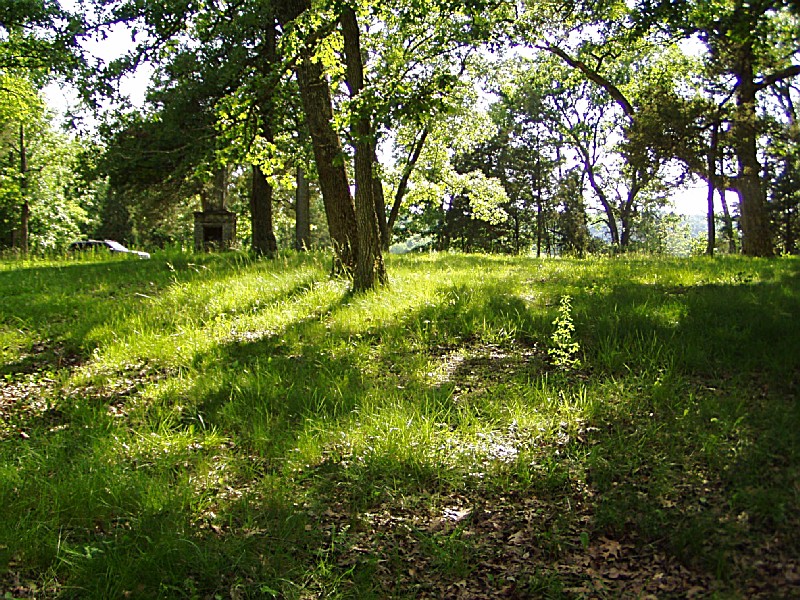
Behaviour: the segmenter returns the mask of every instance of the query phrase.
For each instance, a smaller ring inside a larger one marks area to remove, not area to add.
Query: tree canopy
[[[721,217],[729,244],[753,256],[797,249],[797,181],[798,10],[792,3],[727,1],[566,3],[552,0],[526,6],[481,0],[464,4],[439,0],[341,3],[300,0],[225,2],[93,0],[80,15],[53,1],[0,3],[0,68],[8,84],[20,77],[36,88],[55,73],[76,80],[88,96],[113,93],[113,81],[147,62],[154,73],[144,106],[110,113],[100,131],[103,154],[97,173],[108,178],[108,198],[120,198],[133,218],[176,219],[176,212],[205,207],[213,195],[245,194],[247,202],[230,201],[248,222],[250,248],[269,256],[277,250],[274,217],[288,211],[307,223],[307,179],[322,199],[327,230],[341,271],[353,277],[355,289],[367,289],[386,279],[381,255],[393,244],[540,253],[596,251],[604,246],[617,251],[647,247],[669,199],[698,177],[708,183],[708,252],[717,249],[714,226]],[[129,29],[131,42],[123,56],[104,62],[87,58],[81,39],[100,38],[119,26]],[[727,192],[735,192],[738,201],[729,206]]]

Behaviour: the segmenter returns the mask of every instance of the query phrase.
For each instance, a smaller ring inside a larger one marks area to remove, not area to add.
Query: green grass
[[[683,597],[692,590],[708,597],[792,596],[800,590],[799,500],[800,261],[792,258],[764,260],[737,258],[662,260],[639,258],[561,260],[451,255],[389,257],[390,287],[353,297],[343,281],[329,279],[329,258],[315,254],[258,261],[232,253],[216,255],[157,254],[150,261],[88,259],[0,262],[0,593],[28,597],[247,598],[361,598],[474,597],[491,593],[506,597]]]

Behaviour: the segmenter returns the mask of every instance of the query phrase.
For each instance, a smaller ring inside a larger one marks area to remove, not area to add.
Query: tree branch
[[[428,136],[429,132],[428,126],[426,125],[412,146],[410,154],[403,170],[401,178],[396,191],[393,204],[388,221],[388,229],[391,231],[396,221],[402,201],[406,193],[411,174],[419,158],[425,142]]]
[[[763,78],[761,81],[755,82],[755,87],[756,91],[762,90],[781,81],[795,76],[800,75],[800,65],[791,65],[791,66],[771,74]]]
[[[616,102],[630,119],[634,118],[634,108],[622,92],[614,84],[591,68],[582,61],[572,57],[561,49],[551,44],[544,46],[538,46],[539,48],[550,52],[559,57],[570,66],[579,70],[590,80],[602,87]]]

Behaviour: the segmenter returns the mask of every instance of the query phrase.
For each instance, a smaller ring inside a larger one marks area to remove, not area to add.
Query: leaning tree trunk
[[[344,160],[345,156],[338,135],[333,126],[333,113],[330,89],[321,64],[313,58],[312,48],[302,48],[296,71],[299,91],[310,134],[329,231],[337,257],[334,272],[351,274],[354,269],[358,243],[354,204],[350,191]],[[285,31],[297,17],[310,8],[310,0],[281,0],[275,3],[276,13],[282,27]]]
[[[376,214],[380,235],[380,245],[383,250],[388,252],[391,244],[391,236],[388,223],[385,194],[382,179],[378,174],[376,169],[373,168],[373,194]],[[372,155],[373,165],[378,165],[377,150],[377,137],[372,142]]]
[[[273,257],[277,250],[277,243],[273,226],[273,189],[260,166],[254,165],[252,169],[252,185],[250,199],[252,234],[252,248],[255,255]]]
[[[612,205],[602,187],[597,180],[594,169],[587,150],[575,140],[584,166],[584,170],[589,180],[590,185],[597,196],[606,214],[612,246],[620,247],[621,243],[620,233],[617,224],[615,212]]]
[[[354,270],[358,248],[358,241],[355,210],[344,163],[344,153],[338,136],[333,126],[332,102],[329,87],[323,73],[322,65],[306,55],[297,67],[298,82],[302,102],[308,123],[330,235],[333,241],[338,260],[335,271],[351,274]]]
[[[770,234],[766,205],[760,174],[761,169],[757,154],[757,136],[756,87],[754,79],[752,49],[748,43],[742,51],[736,91],[736,108],[732,131],[738,166],[736,185],[740,206],[743,254],[751,256],[773,256],[773,247]]]
[[[429,134],[429,129],[426,124],[420,134],[415,140],[408,158],[403,168],[402,174],[395,193],[393,201],[387,221],[387,239],[391,244],[391,235],[398,216],[404,198],[408,188],[410,177],[417,163],[426,140]],[[384,247],[388,251],[388,244]]]
[[[381,252],[380,237],[374,197],[373,164],[374,156],[369,105],[363,96],[364,80],[359,30],[355,11],[350,6],[344,6],[340,20],[344,41],[347,82],[355,106],[351,129],[354,138],[355,158],[355,209],[358,238],[357,258],[353,285],[354,291],[364,291],[375,287],[376,283],[384,283],[386,279],[385,266]]]

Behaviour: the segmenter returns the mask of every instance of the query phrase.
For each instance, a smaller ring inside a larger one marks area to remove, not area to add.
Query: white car
[[[135,255],[142,259],[150,259],[150,254],[146,252],[131,250],[118,242],[111,240],[84,240],[71,243],[69,247],[69,251],[80,251],[102,249],[106,249],[113,253],[122,253]]]

